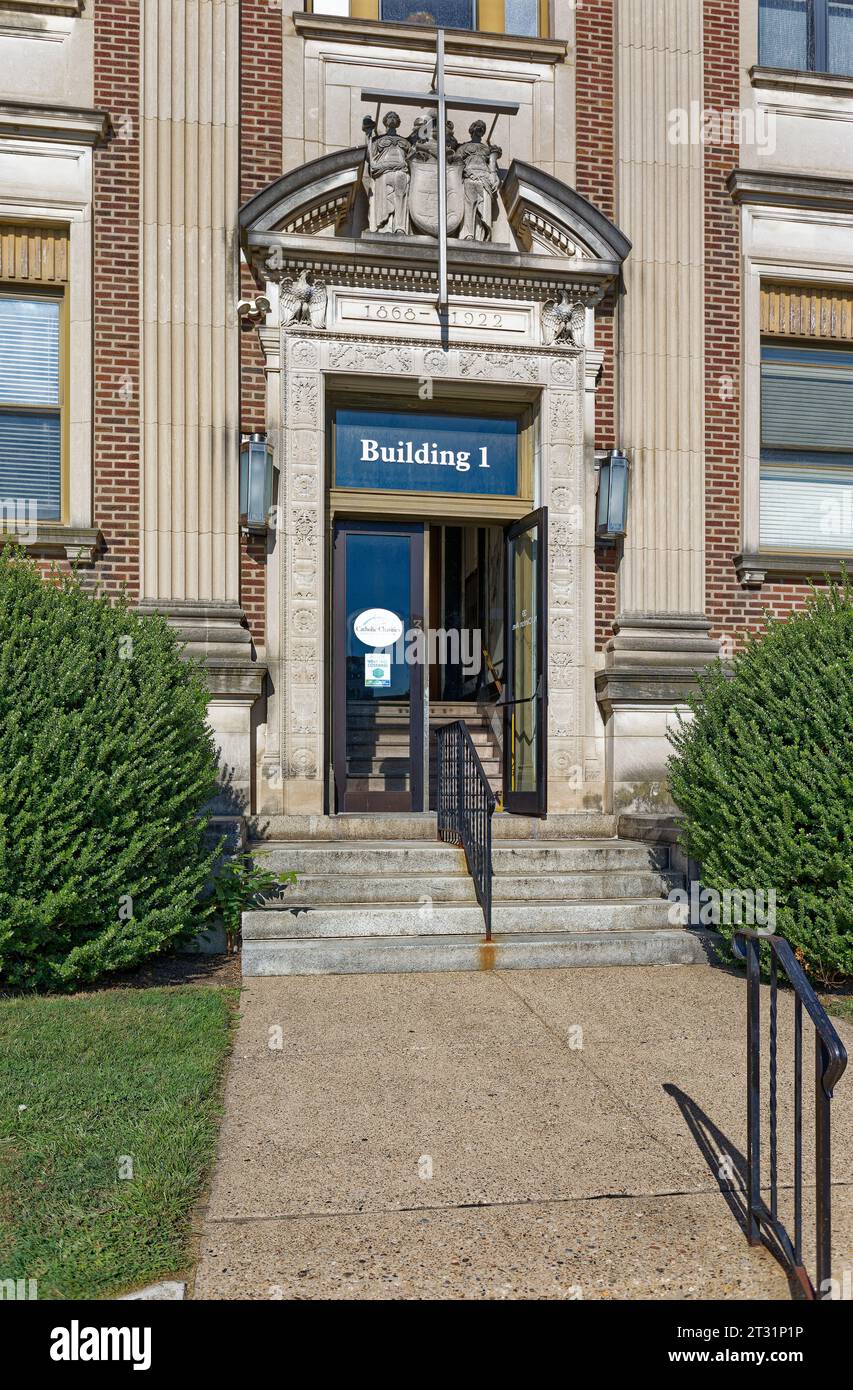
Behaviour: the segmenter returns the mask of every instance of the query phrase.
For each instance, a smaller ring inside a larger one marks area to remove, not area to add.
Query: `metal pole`
[[[815,1132],[816,1233],[816,1294],[818,1299],[830,1298],[831,1293],[828,1282],[831,1277],[831,1160],[830,1133],[830,1099],[824,1088],[823,1078],[830,1059],[826,1043],[815,1033],[815,1091],[816,1095]]]
[[[437,60],[434,80],[437,99],[437,129],[436,133],[438,161],[438,252],[439,258],[437,307],[440,315],[446,312],[448,295],[447,282],[447,194],[446,171],[447,167],[446,150],[446,104],[444,74],[445,36],[442,28],[437,30]]]
[[[748,1097],[747,1120],[748,1125],[747,1178],[747,1240],[752,1245],[759,1245],[761,1238],[758,1214],[760,1207],[760,966],[759,943],[756,939],[746,938],[747,962],[747,1053]]]

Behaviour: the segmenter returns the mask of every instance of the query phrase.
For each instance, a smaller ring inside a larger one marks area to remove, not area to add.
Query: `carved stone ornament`
[[[366,135],[366,173],[369,201],[369,227],[372,232],[393,235],[417,234],[438,237],[438,166],[437,117],[433,114],[417,118],[409,137],[399,135],[400,116],[391,110],[383,117],[384,134],[379,134],[372,118],[367,116],[362,124]],[[453,122],[446,122],[445,143],[447,163],[446,232],[463,240],[490,241],[496,214],[496,196],[501,180],[497,165],[503,150],[484,141],[486,126],[482,120],[475,120],[469,128],[469,139],[461,144],[455,139]]]
[[[309,324],[315,328],[324,328],[326,323],[327,303],[327,292],[324,281],[315,278],[313,272],[305,270],[295,279],[288,277],[281,280],[280,296],[282,325],[286,327],[293,324]]]
[[[546,301],[541,308],[541,322],[543,341],[545,345],[566,344],[581,348],[584,343],[586,312],[583,304],[579,302],[571,303],[568,290],[560,290],[559,299]]]

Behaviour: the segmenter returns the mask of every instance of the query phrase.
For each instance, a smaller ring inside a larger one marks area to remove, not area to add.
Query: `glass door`
[[[504,706],[504,803],[507,811],[545,816],[547,803],[546,769],[547,671],[546,625],[547,567],[547,508],[541,508],[506,529],[506,686],[502,702]]]
[[[422,644],[412,633],[423,629],[423,529],[422,525],[340,522],[335,526],[333,636],[334,656],[333,743],[336,810],[340,812],[422,811],[423,807],[423,750],[424,694]]]

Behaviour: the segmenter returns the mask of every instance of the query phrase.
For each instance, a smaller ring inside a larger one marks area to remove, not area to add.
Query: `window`
[[[0,507],[5,515],[35,517],[40,521],[57,521],[61,519],[62,401],[60,357],[62,301],[58,296],[18,294],[0,289]]]
[[[761,404],[760,549],[839,553],[853,552],[853,349],[817,348],[766,343],[762,345]]]
[[[473,31],[500,32],[515,36],[532,37],[547,33],[547,0],[306,0],[305,8],[316,14],[333,16],[372,19],[401,23],[414,23]]]
[[[853,76],[853,0],[760,0],[759,21],[759,63],[772,67]]]

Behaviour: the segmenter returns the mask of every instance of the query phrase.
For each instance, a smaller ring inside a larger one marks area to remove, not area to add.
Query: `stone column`
[[[669,750],[665,733],[698,670],[717,653],[704,614],[703,188],[701,143],[671,140],[676,110],[689,115],[692,101],[702,105],[702,0],[659,0],[651,14],[646,0],[620,0],[616,14],[617,122],[617,222],[634,245],[624,267],[625,293],[620,305],[619,361],[620,445],[628,451],[632,463],[628,526],[619,578],[618,617],[597,689],[607,721],[608,781],[613,790],[614,809],[651,810],[669,805],[664,778]]]
[[[247,803],[251,794],[251,708],[262,687],[263,669],[251,661],[250,639],[239,604],[239,393],[237,216],[239,204],[239,0],[141,0],[142,244],[142,541],[141,608],[165,612],[187,639],[191,653],[204,658],[212,690],[210,717],[220,739],[225,774],[232,790],[223,792],[223,809]]]

